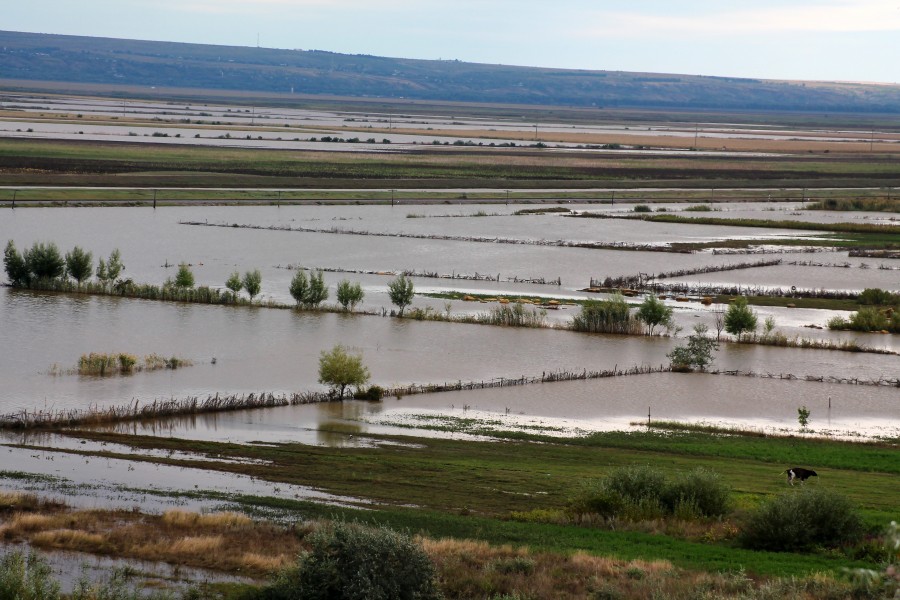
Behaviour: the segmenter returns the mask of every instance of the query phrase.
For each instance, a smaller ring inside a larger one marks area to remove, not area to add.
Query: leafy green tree
[[[339,399],[343,398],[346,388],[352,385],[358,387],[363,386],[370,378],[369,370],[362,364],[362,356],[358,354],[349,354],[342,345],[336,345],[329,351],[322,351],[319,360],[319,382],[331,386],[332,393],[336,393]]]
[[[121,273],[125,269],[121,259],[121,255],[119,250],[116,248],[105,262],[101,257],[98,261],[98,266],[96,272],[98,280],[104,285],[115,283]]]
[[[27,286],[30,280],[30,274],[25,261],[21,254],[17,250],[13,241],[9,240],[4,253],[4,265],[7,276],[11,285],[18,287]]]
[[[248,292],[251,302],[254,297],[260,293],[261,287],[261,274],[259,269],[245,272],[242,282],[243,288]]]
[[[181,288],[193,288],[195,283],[194,276],[189,266],[185,263],[181,263],[178,268],[175,278],[174,283],[175,286]]]
[[[403,275],[400,275],[389,283],[388,292],[392,303],[399,307],[399,315],[402,316],[405,308],[412,302],[415,293],[412,280]]]
[[[65,271],[65,261],[58,248],[54,243],[45,244],[36,242],[32,247],[24,253],[24,261],[30,273],[34,278],[41,279],[53,279],[64,276]]]
[[[66,270],[67,274],[77,281],[80,284],[91,277],[93,271],[92,264],[92,253],[86,252],[76,245],[73,250],[65,255]]]
[[[654,295],[650,293],[637,310],[637,318],[648,326],[648,335],[652,336],[654,332],[655,327],[660,326],[670,328],[672,323],[673,308],[667,306]]]
[[[310,275],[309,283],[309,287],[303,301],[304,305],[309,308],[314,308],[326,300],[329,294],[327,286],[324,281],[324,273],[320,270]]]
[[[225,284],[226,288],[236,295],[238,294],[243,287],[242,279],[239,273],[236,271],[230,275]]]
[[[704,324],[696,324],[692,334],[688,337],[686,345],[677,347],[667,355],[671,362],[671,367],[675,370],[688,371],[694,368],[705,370],[713,361],[713,352],[718,350],[718,344],[712,339],[707,337],[708,327]]]
[[[111,253],[107,262],[107,275],[110,282],[113,283],[118,279],[125,267],[121,260],[121,254],[118,248],[116,248]]]
[[[291,281],[289,292],[297,304],[298,305],[304,304],[305,298],[307,297],[309,288],[309,280],[304,270],[298,269]]]
[[[741,296],[729,305],[725,315],[725,331],[740,338],[746,332],[752,332],[756,330],[757,324],[757,315],[748,305],[746,297]]]
[[[364,297],[364,293],[359,282],[352,283],[347,280],[341,280],[337,286],[337,299],[345,311],[348,310],[354,310],[356,305],[362,301]]]

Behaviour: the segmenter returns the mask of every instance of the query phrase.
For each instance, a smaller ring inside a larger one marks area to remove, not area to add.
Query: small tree
[[[354,310],[356,305],[362,301],[364,297],[364,293],[359,282],[352,283],[347,280],[341,280],[337,286],[337,298],[344,310]]]
[[[107,275],[110,282],[115,283],[125,268],[121,260],[121,255],[119,249],[115,248],[111,253],[107,262]]]
[[[319,382],[331,386],[333,394],[337,393],[339,399],[343,398],[346,388],[352,385],[358,387],[365,385],[370,376],[369,370],[362,364],[362,356],[358,354],[348,354],[345,348],[341,345],[337,345],[329,351],[322,351],[319,360]]]
[[[721,334],[724,329],[725,325],[725,311],[720,308],[713,311],[714,317],[714,324],[716,331],[716,340],[718,343],[721,339]],[[722,305],[717,305],[720,307]]]
[[[23,258],[29,272],[34,278],[41,279],[55,279],[63,276],[65,272],[65,262],[57,247],[54,243],[45,244],[35,242],[31,249],[25,251]]]
[[[228,289],[236,296],[240,291],[244,287],[239,272],[235,271],[228,278],[225,283],[226,288]]]
[[[392,303],[399,307],[399,315],[402,316],[404,310],[413,300],[415,292],[412,280],[403,275],[400,275],[389,283],[388,290],[390,299]]]
[[[194,276],[189,266],[185,263],[181,263],[178,268],[175,278],[174,283],[175,286],[181,288],[193,288],[195,283]]]
[[[713,361],[713,352],[719,349],[716,342],[706,336],[708,328],[705,324],[696,324],[693,332],[688,338],[686,345],[677,347],[667,355],[671,362],[672,370],[689,371],[695,368],[705,370]]]
[[[731,303],[724,317],[725,330],[729,333],[736,336],[740,339],[744,332],[752,332],[756,330],[757,324],[757,315],[748,305],[746,297],[741,296]]]
[[[324,281],[324,273],[320,270],[310,275],[309,286],[303,302],[308,308],[314,308],[326,300],[329,294],[327,286]]]
[[[92,253],[86,252],[76,245],[73,250],[65,255],[66,270],[67,274],[77,281],[80,284],[91,277],[93,269],[92,266]]]
[[[242,286],[247,291],[251,301],[252,301],[254,297],[260,293],[261,287],[261,274],[259,270],[246,271],[242,280]]]
[[[668,307],[653,294],[649,294],[637,310],[637,318],[647,325],[648,329],[648,335],[652,336],[654,332],[654,328],[658,326],[671,327],[673,310],[671,307]]]
[[[104,261],[101,257],[98,261],[98,266],[96,272],[97,277],[101,284],[106,285],[114,283],[124,269],[119,250],[115,249],[110,255],[108,260]]]
[[[17,250],[13,241],[9,240],[4,253],[4,265],[7,276],[11,285],[19,287],[23,286],[27,286],[30,280],[30,273],[23,257]]]
[[[298,305],[304,304],[304,298],[308,295],[309,285],[309,281],[304,270],[298,270],[292,279],[289,290],[290,294],[295,300]]]
[[[798,408],[798,422],[801,426],[801,430],[806,430],[809,423],[809,419],[811,412],[805,405]]]

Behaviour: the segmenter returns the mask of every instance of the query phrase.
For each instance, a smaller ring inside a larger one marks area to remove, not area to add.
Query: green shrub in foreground
[[[576,514],[595,514],[605,517],[617,517],[633,520],[656,518],[665,515],[676,515],[682,517],[711,517],[725,514],[729,508],[730,490],[717,473],[703,468],[698,468],[686,473],[678,474],[674,479],[668,479],[662,470],[647,466],[634,466],[615,469],[604,479],[586,483],[570,502],[569,511]]]
[[[834,547],[844,543],[851,543],[859,540],[863,532],[862,519],[846,497],[821,488],[805,488],[784,493],[763,505],[749,516],[741,531],[739,542],[743,547],[756,550],[781,551],[799,551],[812,549],[817,546]]]
[[[57,600],[60,596],[60,585],[52,576],[52,572],[48,564],[44,560],[34,553],[26,555],[19,551],[11,551],[0,558],[0,600]]]
[[[320,529],[310,536],[311,550],[301,556],[295,566],[283,572],[266,591],[266,597],[272,600],[314,600],[326,599],[359,600],[428,600],[442,597],[436,583],[436,570],[422,548],[410,538],[386,528],[372,528],[357,524],[337,522],[331,526]]]

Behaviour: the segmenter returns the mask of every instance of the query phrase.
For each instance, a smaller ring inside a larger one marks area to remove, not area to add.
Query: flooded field
[[[677,340],[585,335],[549,330],[529,330],[398,320],[379,317],[305,313],[273,309],[169,304],[136,300],[1,290],[3,333],[19,343],[5,345],[0,366],[6,382],[0,412],[28,409],[54,409],[213,393],[288,392],[316,388],[316,361],[320,351],[338,343],[361,349],[377,383],[387,385],[528,376],[561,369],[600,369],[662,363]],[[173,276],[179,262],[191,263],[197,284],[222,287],[230,272],[261,269],[263,299],[292,305],[288,290],[294,266],[397,272],[404,271],[499,276],[500,282],[414,278],[417,291],[474,293],[584,298],[589,279],[743,262],[747,256],[600,250],[395,237],[181,225],[181,221],[363,230],[388,233],[471,235],[536,239],[667,241],[746,236],[747,229],[568,218],[551,215],[474,217],[469,214],[502,212],[496,206],[438,206],[402,207],[368,206],[109,208],[54,208],[7,211],[0,220],[0,239],[13,239],[19,248],[52,240],[65,252],[76,244],[102,258],[119,247],[126,267],[125,275],[136,282],[160,284]],[[785,254],[784,261],[798,263],[675,278],[665,282],[859,290],[867,286],[900,290],[900,271],[874,268],[843,253]],[[857,373],[872,379],[891,374],[892,357],[730,345],[719,354],[720,367],[808,375]],[[128,352],[141,356],[154,353],[191,359],[195,366],[177,370],[98,379],[48,373],[72,368],[83,353]],[[856,339],[865,345],[894,348],[893,336],[812,330],[804,326],[824,326],[833,311],[774,308],[759,308],[760,321],[774,315],[780,331],[792,336]],[[335,283],[344,278],[361,283],[367,295],[361,307],[375,312],[392,308],[385,289],[392,275],[326,273],[333,303]],[[419,297],[413,305],[458,315],[485,312],[492,305]],[[697,322],[712,323],[714,307],[673,302],[676,323],[687,330]],[[572,306],[546,315],[549,323],[566,327],[578,309]],[[509,278],[560,278],[560,286],[509,282]],[[804,261],[851,267],[801,266]],[[750,207],[765,215],[765,205]]]

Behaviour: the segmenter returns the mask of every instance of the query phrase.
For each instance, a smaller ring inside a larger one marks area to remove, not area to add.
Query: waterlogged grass
[[[272,481],[310,485],[329,492],[375,500],[374,510],[333,507],[295,500],[252,497],[227,497],[252,513],[286,519],[333,518],[358,519],[432,537],[483,540],[493,544],[525,545],[535,552],[569,553],[579,551],[625,559],[667,559],[680,568],[730,572],[739,565],[751,573],[766,575],[803,575],[818,571],[837,572],[843,567],[864,565],[839,554],[801,554],[753,552],[736,548],[731,541],[700,541],[636,530],[614,531],[562,523],[510,521],[511,513],[562,509],[584,480],[600,478],[619,466],[651,465],[673,475],[700,466],[719,472],[732,491],[738,510],[745,510],[788,489],[782,472],[788,465],[807,464],[820,472],[816,484],[846,495],[861,507],[870,526],[881,526],[896,516],[898,450],[887,445],[843,443],[717,435],[691,432],[676,435],[655,433],[605,434],[565,439],[518,432],[502,443],[418,438],[415,445],[331,449],[293,444],[254,446],[87,433],[86,437],[133,444],[140,448],[191,450],[212,456],[257,458],[272,461],[267,464],[206,463],[202,467],[242,473]],[[200,467],[200,462],[148,458],[144,460]],[[411,438],[375,436],[385,440],[409,442]]]

